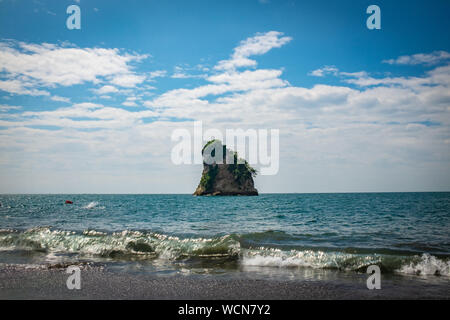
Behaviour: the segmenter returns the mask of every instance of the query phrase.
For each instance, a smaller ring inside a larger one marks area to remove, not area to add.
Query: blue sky
[[[170,163],[171,132],[178,128],[191,128],[195,119],[212,128],[280,128],[280,172],[275,176],[257,177],[256,186],[263,192],[435,191],[450,190],[450,90],[450,29],[448,1],[188,1],[35,1],[1,0],[0,8],[0,193],[40,192],[151,193],[192,193],[198,181],[202,166],[176,166]],[[68,30],[66,8],[73,3],[81,7],[81,30]],[[368,30],[366,8],[375,3],[381,8],[381,30]]]

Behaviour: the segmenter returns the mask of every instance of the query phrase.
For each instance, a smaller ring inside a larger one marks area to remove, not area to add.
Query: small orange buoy
[[[68,204],[73,204],[73,202],[69,200],[66,200],[65,203]]]

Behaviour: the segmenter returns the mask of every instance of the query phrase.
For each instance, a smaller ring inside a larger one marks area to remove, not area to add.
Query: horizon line
[[[388,193],[450,193],[450,190],[446,191],[354,191],[332,192],[269,192],[259,193],[259,195],[284,194],[356,194],[365,194]],[[191,193],[0,193],[0,196],[7,195],[190,195],[194,195]],[[202,196],[205,197],[234,197],[236,196],[222,196]],[[245,197],[237,195],[236,197]]]

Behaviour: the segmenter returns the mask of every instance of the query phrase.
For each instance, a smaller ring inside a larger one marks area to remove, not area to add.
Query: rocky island
[[[200,196],[208,195],[217,196],[232,196],[236,195],[255,196],[259,194],[254,185],[253,177],[257,174],[255,169],[250,166],[246,160],[239,158],[237,153],[229,150],[222,144],[220,140],[215,139],[206,143],[202,150],[203,162],[203,170],[200,182],[193,195]],[[216,154],[219,150],[222,155]],[[223,161],[218,161],[221,157]]]

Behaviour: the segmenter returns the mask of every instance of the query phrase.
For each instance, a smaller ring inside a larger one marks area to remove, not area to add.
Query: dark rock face
[[[198,196],[209,195],[218,196],[216,195],[227,196],[238,195],[255,196],[259,194],[254,185],[253,177],[257,172],[243,159],[243,163],[237,163],[238,158],[237,154],[230,151],[217,140],[214,140],[207,143],[202,151],[204,160],[202,176],[199,185],[193,194]],[[219,150],[223,148],[223,163],[217,163],[214,161],[206,161],[205,159],[212,154],[214,157],[214,150]]]

